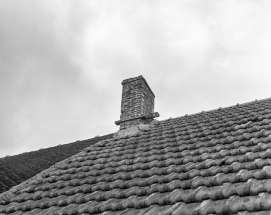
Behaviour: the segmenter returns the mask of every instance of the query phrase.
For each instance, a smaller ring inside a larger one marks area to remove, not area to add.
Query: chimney
[[[143,76],[136,77],[123,80],[122,84],[123,86],[122,92],[121,111],[120,120],[115,122],[116,125],[120,125],[120,129],[124,129],[141,124],[149,124],[154,118],[159,116],[160,113],[154,112],[154,100],[155,96]]]

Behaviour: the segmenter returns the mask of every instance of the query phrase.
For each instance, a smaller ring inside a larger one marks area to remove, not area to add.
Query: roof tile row
[[[0,214],[100,214],[104,215],[113,214],[140,214],[144,215],[159,214],[173,215],[184,214],[200,215],[207,214],[257,214],[262,215],[270,213],[271,203],[271,99],[265,100],[223,109],[162,121],[154,126],[150,131],[143,131],[136,135],[102,141],[86,149],[81,154],[62,163],[50,172],[45,173],[41,179],[18,191],[14,197],[0,201]]]
[[[112,134],[94,138],[88,140],[62,145],[57,146],[45,149],[41,149],[37,151],[30,152],[17,155],[13,156],[8,156],[0,159],[0,193],[1,193],[22,182],[32,177],[43,170],[48,168],[58,162],[72,155],[76,154],[81,150],[95,143],[108,138],[112,138]]]

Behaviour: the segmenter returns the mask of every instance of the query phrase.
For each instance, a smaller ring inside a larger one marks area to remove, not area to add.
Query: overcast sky
[[[163,0],[120,1],[112,0],[105,1],[99,0],[42,0],[0,0],[0,157],[76,141],[115,132],[119,129],[113,122],[119,119],[121,101],[122,79],[143,75],[155,94],[155,111],[160,113],[160,120],[236,104],[271,97],[271,1],[267,0]]]

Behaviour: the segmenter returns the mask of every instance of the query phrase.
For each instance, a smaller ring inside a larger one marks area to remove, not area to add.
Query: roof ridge
[[[228,109],[230,108],[243,106],[257,102],[261,102],[270,100],[271,102],[271,97],[267,98],[258,100],[257,99],[253,101],[242,103],[240,104],[238,103],[234,105],[223,107],[222,108],[220,107],[216,109],[213,109],[206,111],[203,110],[203,111],[191,114],[186,114],[182,116],[178,117],[174,117],[174,118],[171,117],[167,119],[161,120],[158,121],[163,122],[164,122],[170,119],[178,119],[186,117],[194,116],[199,115],[203,113],[211,113],[215,111]]]
[[[34,176],[19,184],[2,193],[0,193],[0,202],[3,201],[7,201],[17,194],[16,193],[26,188],[39,182],[44,176],[53,171],[58,169],[60,167],[67,164],[70,161],[75,158],[79,157],[83,154],[85,154],[85,150],[96,145],[97,144],[102,144],[102,142],[107,141],[113,138],[107,138],[109,139],[102,140],[90,146],[84,148],[79,152],[61,161],[56,163],[48,168],[42,171]]]

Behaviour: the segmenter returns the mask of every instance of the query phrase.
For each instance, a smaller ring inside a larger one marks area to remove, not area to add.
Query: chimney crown
[[[143,124],[147,124],[149,122],[154,118],[159,116],[159,114],[154,112],[154,100],[155,96],[143,76],[139,76],[137,77],[131,78],[123,80],[122,84],[123,86],[122,92],[121,111],[120,120],[116,121],[116,125],[120,125],[120,129],[123,129],[131,127],[135,125]]]

